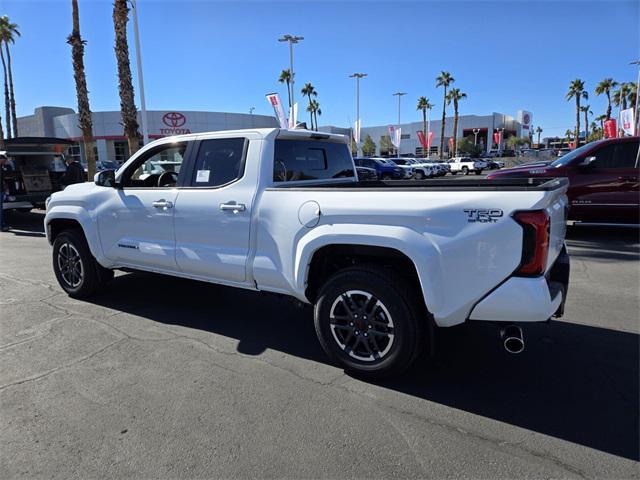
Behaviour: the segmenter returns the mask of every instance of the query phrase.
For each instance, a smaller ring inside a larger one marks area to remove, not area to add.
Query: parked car
[[[356,166],[356,170],[357,174],[359,180],[364,181],[378,180],[378,175],[376,170],[368,167]]]
[[[384,180],[396,180],[405,178],[405,171],[393,163],[384,159],[364,157],[357,157],[353,159],[356,166],[366,167],[375,169],[378,175],[378,178]]]
[[[556,157],[559,158],[563,156],[572,151],[570,148],[562,148],[557,151]]]
[[[449,161],[451,172],[454,175],[461,173],[465,175],[469,175],[469,172],[474,171],[476,175],[480,175],[488,166],[486,162],[482,160],[476,159],[475,160],[469,157],[454,157]]]
[[[493,159],[483,159],[487,164],[488,169],[491,170],[504,168],[505,164],[505,162],[501,160]]]
[[[407,167],[412,168],[413,174],[413,178],[419,180],[427,178],[433,178],[437,174],[437,169],[434,165],[427,163],[422,163],[413,158],[394,158],[392,161],[402,168]]]
[[[52,245],[53,269],[61,288],[74,298],[86,298],[105,287],[116,269],[147,271],[259,291],[275,292],[315,306],[314,321],[319,340],[328,356],[345,369],[369,377],[396,375],[409,367],[427,345],[436,326],[444,327],[485,321],[503,325],[505,349],[519,353],[524,345],[520,329],[511,323],[545,322],[552,316],[561,316],[568,282],[568,258],[564,244],[567,180],[561,179],[438,182],[436,186],[423,182],[358,182],[346,137],[304,130],[285,130],[270,128],[191,134],[159,139],[141,148],[117,171],[97,172],[94,183],[74,184],[50,197],[45,218],[46,236]],[[170,157],[182,167],[140,180],[141,173],[161,157]],[[297,336],[295,324],[290,331],[278,331],[277,335]]]
[[[407,179],[413,178],[414,174],[414,170],[411,164],[404,159],[396,157],[397,158],[393,158],[383,159],[396,165],[404,171],[404,178]]]
[[[523,165],[490,174],[487,178],[491,180],[502,180],[507,178],[568,177],[570,185],[568,191],[570,209],[568,217],[571,222],[598,224],[617,224],[636,225],[640,224],[640,200],[638,156],[639,141],[638,137],[625,137],[592,142],[572,151],[550,163]]]

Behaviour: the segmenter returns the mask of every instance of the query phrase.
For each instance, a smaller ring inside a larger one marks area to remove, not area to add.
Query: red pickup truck
[[[640,171],[638,161],[639,137],[624,137],[604,140],[589,143],[551,162],[531,163],[517,167],[498,171],[488,175],[487,179],[496,179],[530,177],[568,177],[570,184],[567,194],[570,202],[569,220],[574,223],[610,225],[640,225]]]

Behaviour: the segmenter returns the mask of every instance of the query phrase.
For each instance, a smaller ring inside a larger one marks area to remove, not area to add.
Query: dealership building
[[[180,134],[234,129],[278,127],[278,122],[274,116],[224,112],[173,111],[147,111],[149,138],[153,139]],[[21,137],[57,137],[77,142],[66,153],[84,161],[78,115],[71,108],[44,106],[35,109],[34,114],[18,118],[18,128]],[[494,113],[487,115],[459,115],[457,138],[469,137],[487,151],[497,147],[493,142],[493,133],[503,128],[503,140],[514,135],[525,137],[533,130],[530,112],[519,111],[517,120],[508,114]],[[113,160],[121,162],[129,158],[128,144],[125,136],[119,111],[92,112],[94,136],[96,140],[97,160]],[[422,155],[423,151],[416,132],[423,130],[422,121],[401,124],[400,154]],[[376,155],[389,154],[388,125],[361,127],[361,141],[369,135],[376,145]],[[429,123],[432,134],[431,153],[437,153],[440,143],[441,120],[434,120]],[[447,117],[445,124],[445,151],[448,151],[449,140],[453,135],[453,117]],[[318,129],[327,132],[351,135],[350,129],[336,126],[323,126]],[[138,123],[142,124],[139,112]]]
[[[149,138],[154,139],[181,134],[211,131],[267,127],[274,127],[278,125],[274,116],[237,113],[182,111],[147,111]],[[69,149],[68,154],[85,160],[80,140],[82,135],[79,126],[79,115],[69,108],[43,106],[35,109],[34,114],[17,118],[20,137],[53,137],[66,139],[78,142]],[[120,111],[92,112],[93,130],[96,141],[97,160],[114,160],[120,162],[129,158],[128,144],[123,129]],[[138,113],[138,122],[141,126],[140,112]]]

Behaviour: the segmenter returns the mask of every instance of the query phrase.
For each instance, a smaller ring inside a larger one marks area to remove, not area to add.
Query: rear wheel
[[[315,328],[322,347],[331,359],[348,371],[371,378],[379,378],[400,374],[410,366],[423,348],[424,323],[415,307],[419,303],[413,299],[411,286],[401,278],[397,278],[382,268],[362,266],[343,270],[332,276],[322,288],[314,312]]]
[[[91,253],[82,231],[76,229],[64,231],[55,238],[53,246],[53,268],[59,284],[72,298],[87,298],[96,291],[98,287],[113,278],[113,271],[100,266]]]
[[[461,170],[464,175],[468,175],[469,173],[469,171],[468,167],[464,166],[463,166]]]
[[[424,179],[424,175],[422,171],[417,171],[414,176],[416,178],[414,179],[420,180]]]

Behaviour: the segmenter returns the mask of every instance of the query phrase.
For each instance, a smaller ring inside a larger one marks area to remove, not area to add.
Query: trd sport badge
[[[464,209],[464,211],[467,215],[467,219],[469,223],[494,223],[503,216],[503,211],[500,209]]]

